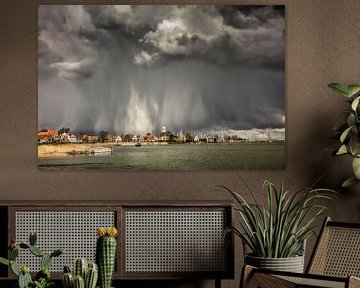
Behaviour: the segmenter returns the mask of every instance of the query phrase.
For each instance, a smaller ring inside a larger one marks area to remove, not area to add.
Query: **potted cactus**
[[[97,229],[97,237],[98,235],[96,250],[96,259],[99,271],[99,288],[111,288],[112,277],[114,270],[115,261],[116,257],[116,245],[117,247],[116,237],[118,233],[117,229],[114,227],[101,227]]]
[[[63,288],[95,288],[97,283],[98,275],[98,268],[96,263],[90,262],[90,263],[84,258],[79,258],[75,262],[73,271],[72,273],[70,267],[66,266],[64,267],[63,280]]]
[[[6,265],[10,266],[11,271],[18,277],[18,288],[48,288],[53,286],[54,284],[50,279],[51,274],[49,269],[53,258],[59,256],[63,254],[63,249],[58,249],[51,253],[51,254],[43,252],[40,248],[36,246],[37,238],[36,233],[30,233],[29,239],[29,243],[19,242],[20,243],[13,242],[10,247],[8,253],[8,259],[0,257],[0,263]],[[34,255],[41,258],[40,263],[41,269],[35,276],[34,281],[31,276],[29,267],[25,265],[19,266],[16,262],[20,249],[24,249],[27,250]]]

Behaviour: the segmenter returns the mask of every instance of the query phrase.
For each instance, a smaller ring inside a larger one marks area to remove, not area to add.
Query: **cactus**
[[[37,247],[35,246],[30,245],[32,246],[28,246],[30,247],[28,248],[30,252],[34,255],[38,257],[42,257],[44,253]]]
[[[36,233],[32,232],[31,232],[29,236],[29,243],[31,246],[35,246],[37,241],[37,237]]]
[[[84,280],[82,276],[77,275],[77,276],[74,277],[73,286],[75,288],[85,288],[85,285]]]
[[[74,277],[72,273],[66,272],[68,273],[64,273],[62,279],[63,283],[63,287],[66,288],[73,288],[74,286]]]
[[[52,258],[50,254],[46,253],[45,252],[41,258],[41,264],[40,262],[41,269],[47,268],[48,269],[49,269],[52,261]]]
[[[8,251],[8,254],[9,260],[13,260],[15,261],[19,254],[19,246],[16,245],[16,246]]]
[[[111,286],[112,276],[114,269],[116,254],[116,238],[117,232],[116,228],[112,227],[108,227],[106,228],[98,228],[97,233],[99,237],[97,240],[96,255],[96,259],[99,271],[99,282],[101,288],[110,288]]]
[[[64,288],[79,288],[76,285],[80,287],[87,288],[95,288],[97,283],[98,273],[97,265],[95,263],[91,263],[87,264],[88,262],[86,258],[78,258],[74,263],[74,272],[72,273],[69,266],[64,266],[63,280],[63,284]]]
[[[53,257],[59,256],[63,253],[63,249],[59,249],[50,254],[44,252],[35,246],[37,237],[35,233],[30,233],[29,240],[29,244],[23,242],[17,243],[15,241],[11,241],[8,253],[8,259],[0,257],[0,264],[3,264],[9,266],[14,274],[18,277],[18,284],[19,288],[39,287],[51,287],[52,282],[50,280],[50,273],[49,268]],[[35,281],[32,280],[29,267],[25,266],[19,267],[16,262],[20,249],[28,250],[29,252],[38,257],[41,257],[41,264],[40,262],[41,270],[35,275]]]
[[[29,272],[29,268],[27,266],[26,268],[28,269],[22,269],[22,270],[19,275],[18,282],[18,284],[19,288],[28,288],[32,282],[32,280],[31,276]],[[23,270],[27,270],[27,272],[25,271]]]
[[[85,278],[86,272],[88,267],[88,263],[86,258],[78,258],[75,262],[74,268],[74,272],[75,276],[81,276],[84,280]]]
[[[62,249],[59,249],[55,250],[55,251],[51,253],[51,257],[57,257],[64,253],[64,250]]]
[[[85,284],[85,288],[95,288],[96,286],[97,281],[98,277],[98,267],[96,263],[89,263],[87,273],[86,271]]]
[[[50,279],[50,275],[51,275],[50,271],[46,268],[41,270],[37,273],[36,273],[34,281],[39,281],[39,282],[43,279],[47,281]]]

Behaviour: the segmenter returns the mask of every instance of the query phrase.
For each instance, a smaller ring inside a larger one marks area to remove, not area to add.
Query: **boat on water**
[[[141,143],[139,142],[138,141],[135,145],[135,147],[141,147]]]
[[[90,151],[90,154],[97,154],[112,153],[112,147],[98,147],[94,148],[94,149]]]

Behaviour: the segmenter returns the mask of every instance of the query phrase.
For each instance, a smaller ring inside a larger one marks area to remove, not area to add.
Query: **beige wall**
[[[281,172],[263,171],[189,172],[134,172],[112,171],[60,172],[40,171],[37,167],[37,36],[37,4],[64,3],[74,4],[74,1],[0,0],[0,129],[1,133],[0,150],[0,200],[51,200],[55,199],[76,200],[209,200],[230,199],[224,194],[215,191],[211,188],[211,184],[222,184],[235,188],[241,184],[237,177],[242,176],[256,190],[259,197],[264,200],[264,194],[261,190],[263,179],[269,179],[279,184],[283,178],[287,187],[294,190],[309,184],[325,172],[321,185],[339,190],[338,199],[332,203],[328,214],[338,220],[360,222],[360,186],[345,191],[339,188],[341,181],[351,173],[351,167],[346,158],[333,158],[326,149],[331,143],[332,128],[343,116],[343,111],[346,106],[342,98],[336,95],[327,88],[327,84],[334,81],[350,83],[360,83],[360,22],[357,20],[360,14],[360,0],[346,0],[232,1],[178,1],[182,3],[271,4],[286,4],[286,155],[286,170]],[[239,272],[236,281],[226,281],[225,287],[237,287]],[[143,1],[140,3],[170,3],[174,1]],[[105,3],[105,1],[90,0],[76,3]],[[107,4],[127,2],[113,1],[106,1]],[[240,258],[236,264],[239,271],[241,263]]]

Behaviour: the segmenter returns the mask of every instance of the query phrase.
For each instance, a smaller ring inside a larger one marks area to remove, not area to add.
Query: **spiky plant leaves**
[[[323,214],[325,207],[320,205],[315,205],[319,200],[326,199],[331,199],[330,195],[335,192],[327,189],[320,189],[308,188],[300,190],[295,193],[291,193],[285,190],[282,182],[280,189],[269,181],[265,181],[263,186],[267,193],[267,205],[263,206],[258,203],[248,185],[245,190],[253,202],[247,202],[241,195],[226,187],[222,186],[219,187],[228,192],[233,196],[237,203],[233,207],[239,214],[241,219],[240,228],[234,227],[230,227],[226,229],[226,233],[232,232],[241,238],[246,245],[248,245],[254,256],[275,258],[284,257],[292,257],[300,254],[304,241],[313,233],[315,226],[313,225],[314,221]]]

